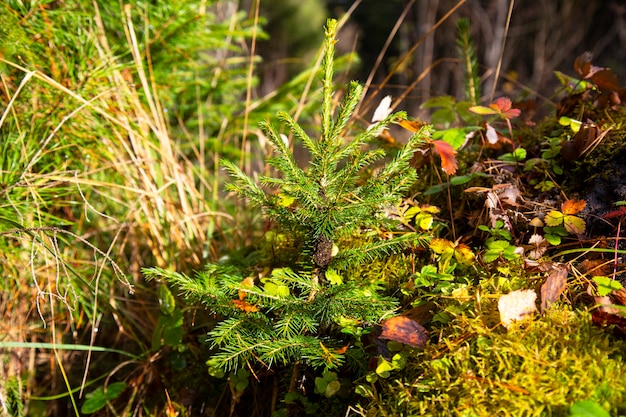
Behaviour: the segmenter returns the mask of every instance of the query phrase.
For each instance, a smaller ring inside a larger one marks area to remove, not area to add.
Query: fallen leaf
[[[550,273],[545,282],[541,288],[541,313],[545,313],[552,303],[558,299],[565,289],[567,285],[567,281],[568,271],[566,265],[558,265],[554,271]]]
[[[612,269],[611,267],[612,261],[608,261],[604,259],[584,259],[578,266],[578,268],[582,274],[592,277],[599,276],[607,276],[611,274]]]
[[[415,347],[424,347],[428,337],[428,332],[422,325],[408,317],[404,316],[397,316],[386,320],[381,324],[382,328],[382,332],[379,338],[391,340]]]
[[[246,297],[247,293],[246,289],[247,290],[251,289],[254,285],[254,278],[252,277],[248,277],[246,278],[240,282],[240,287],[238,291],[239,300],[243,300]]]
[[[517,200],[522,198],[520,190],[514,186],[506,188],[502,191],[499,194],[500,201],[514,207],[519,205],[517,202]]]
[[[498,307],[500,314],[502,324],[508,329],[512,326],[513,322],[521,320],[528,315],[537,311],[535,303],[537,295],[534,290],[517,290],[508,294],[501,296],[498,302]]]

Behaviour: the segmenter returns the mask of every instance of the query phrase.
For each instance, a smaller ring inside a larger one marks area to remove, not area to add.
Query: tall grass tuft
[[[260,37],[264,33],[232,2],[133,2],[69,0],[61,3],[7,1],[0,8],[0,136],[0,267],[3,277],[0,300],[1,327],[0,348],[5,355],[0,381],[14,381],[14,385],[0,383],[0,398],[5,413],[9,413],[8,398],[24,398],[24,408],[9,414],[54,414],[56,405],[31,400],[39,396],[62,393],[77,414],[83,387],[102,375],[114,376],[106,353],[76,353],[86,346],[99,346],[126,351],[147,361],[158,308],[152,289],[144,284],[139,271],[142,265],[187,269],[218,258],[221,248],[237,244],[250,233],[234,229],[230,213],[237,212],[221,192],[220,158],[236,160],[249,148],[242,148],[243,114],[250,111],[249,124],[256,125],[268,108],[267,100],[254,98],[255,113],[245,108],[245,90],[257,83],[246,70],[259,59],[248,54],[248,42],[255,30]],[[292,108],[299,103],[292,91],[303,88],[304,81],[271,97],[274,108]]]

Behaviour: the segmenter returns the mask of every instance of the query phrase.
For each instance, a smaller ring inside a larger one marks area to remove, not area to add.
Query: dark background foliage
[[[356,49],[361,59],[361,65],[353,76],[364,83],[369,77],[390,33],[407,7],[408,12],[373,78],[373,85],[382,82],[396,64],[416,43],[421,43],[398,69],[386,87],[388,93],[398,95],[422,73],[426,74],[403,105],[416,113],[420,104],[430,97],[449,94],[459,98],[463,96],[462,69],[459,64],[455,41],[455,25],[459,18],[468,18],[484,82],[483,92],[489,98],[500,53],[510,1],[496,0],[446,0],[430,1],[386,0],[362,0],[358,5],[339,37],[339,48],[347,51]],[[500,81],[495,92],[517,98],[539,92],[545,95],[557,88],[559,84],[553,74],[555,70],[571,73],[574,59],[585,51],[593,52],[595,65],[613,68],[623,80],[626,76],[624,68],[618,64],[626,59],[626,5],[617,0],[603,1],[566,1],[540,0],[531,2],[518,1],[514,3],[509,30],[502,58]],[[304,57],[307,45],[302,39],[315,39],[315,27],[320,15],[305,14],[306,18],[295,25],[293,19],[301,15],[286,16],[274,1],[267,9],[270,39],[265,67],[264,81],[275,85],[281,81],[269,76],[287,77],[290,71],[277,71],[275,67],[294,66],[294,60],[285,60],[284,57]],[[349,0],[327,0],[325,5],[330,15],[338,18],[356,2]],[[440,18],[458,5],[458,9],[432,34],[423,39]],[[321,13],[320,0],[308,0],[306,8]],[[284,27],[298,27],[303,33],[285,32]],[[277,57],[277,50],[286,54],[283,58]]]

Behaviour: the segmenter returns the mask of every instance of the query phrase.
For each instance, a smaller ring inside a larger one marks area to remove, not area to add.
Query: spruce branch
[[[321,142],[324,144],[333,140],[332,135],[333,130],[332,123],[333,67],[336,38],[337,21],[333,19],[328,19],[325,33],[326,35],[323,62],[323,76],[322,80],[323,86],[322,119]]]
[[[347,91],[342,100],[337,119],[331,134],[331,138],[339,138],[343,130],[350,120],[356,107],[358,104],[363,92],[363,88],[356,80],[349,83]]]
[[[253,205],[262,207],[267,205],[268,201],[266,194],[260,187],[236,165],[227,159],[223,159],[221,163],[230,175],[237,180],[226,185],[226,191],[233,191],[239,196],[249,200]]]
[[[320,158],[322,153],[320,149],[319,144],[312,140],[309,136],[301,127],[290,115],[283,111],[278,113],[278,119],[286,124],[289,129],[294,134],[296,138],[300,139],[307,149],[311,154],[315,158]]]
[[[335,258],[333,265],[337,268],[345,268],[369,262],[396,254],[408,248],[415,247],[423,247],[427,245],[430,238],[428,234],[411,232],[413,233],[405,233],[391,239],[360,244],[358,247],[345,249],[339,252]]]

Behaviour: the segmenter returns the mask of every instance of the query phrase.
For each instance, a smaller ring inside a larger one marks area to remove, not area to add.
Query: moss
[[[570,405],[579,400],[590,398],[611,411],[612,416],[626,413],[626,367],[623,361],[626,345],[623,341],[615,340],[604,331],[592,325],[589,312],[554,306],[547,316],[527,321],[507,332],[501,327],[495,329],[485,326],[482,316],[472,317],[462,315],[455,318],[443,332],[451,332],[438,344],[433,344],[413,358],[403,377],[394,381],[383,381],[379,389],[378,405],[374,404],[370,415],[408,416],[412,415],[463,416],[504,415],[527,416],[552,416],[567,415]]]

